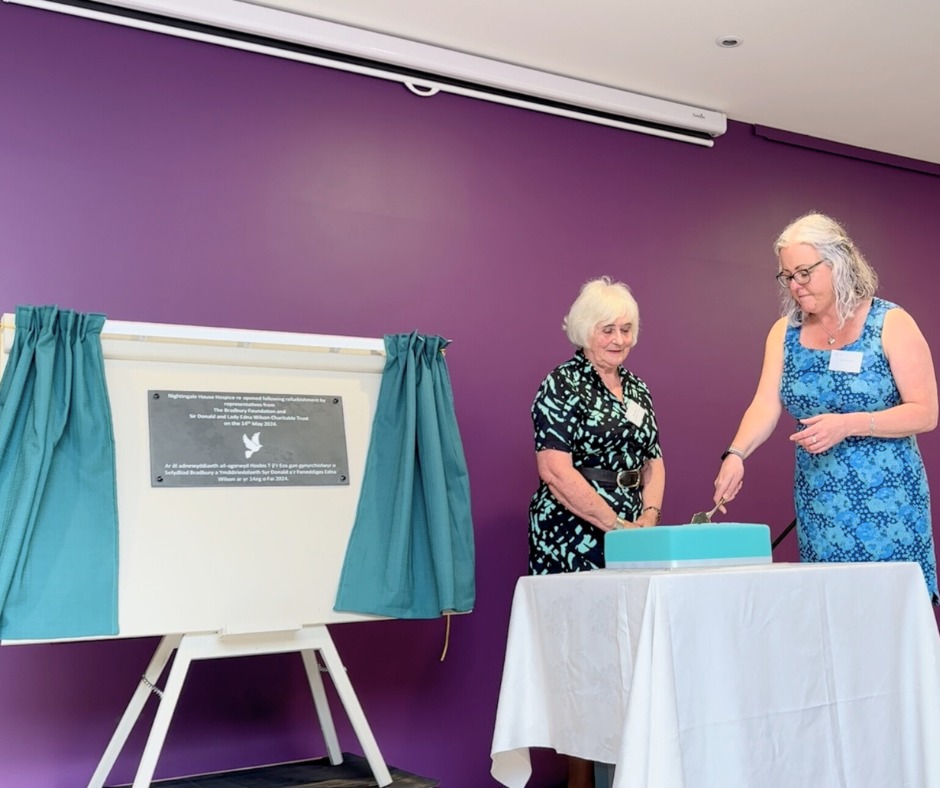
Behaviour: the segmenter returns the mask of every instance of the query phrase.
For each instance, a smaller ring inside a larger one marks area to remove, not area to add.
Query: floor
[[[273,765],[233,771],[154,781],[152,788],[369,788],[377,785],[366,759],[359,756],[343,753],[343,764],[332,766],[326,758]],[[393,781],[390,788],[437,788],[440,784],[438,780],[417,776],[389,766],[389,771]]]

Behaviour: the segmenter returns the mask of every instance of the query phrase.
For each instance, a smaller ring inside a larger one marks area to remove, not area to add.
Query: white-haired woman
[[[585,283],[562,325],[576,350],[574,357],[554,369],[542,382],[531,409],[540,486],[530,502],[529,569],[531,575],[570,572],[603,567],[603,533],[618,528],[653,526],[659,522],[665,483],[665,473],[656,418],[646,383],[622,366],[638,337],[639,311],[628,286],[604,276]]]
[[[628,286],[604,277],[586,282],[569,311],[562,327],[577,350],[574,357],[554,369],[542,382],[531,409],[540,484],[531,501],[529,511],[529,570],[532,575],[584,571],[604,566],[604,533],[615,529],[654,526],[659,522],[665,484],[665,473],[656,418],[646,383],[622,366],[638,337],[639,311]],[[569,755],[568,788],[588,788],[594,785],[592,762]]]
[[[913,318],[895,304],[876,297],[877,276],[840,224],[828,216],[812,212],[790,223],[773,246],[778,259],[777,279],[783,290],[784,316],[773,325],[766,341],[763,367],[757,390],[723,459],[715,485],[715,502],[733,500],[743,485],[745,459],[772,433],[784,408],[797,420],[797,431],[789,437],[796,447],[795,494],[800,560],[841,562],[891,560],[920,562],[933,602],[938,601],[935,557],[926,474],[914,435],[936,428],[938,416],[938,394],[930,348]]]

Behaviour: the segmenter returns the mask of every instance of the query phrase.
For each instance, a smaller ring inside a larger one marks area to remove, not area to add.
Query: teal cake
[[[612,569],[661,569],[758,564],[771,562],[770,528],[763,524],[737,523],[705,523],[707,524],[665,525],[648,528],[622,529],[606,533],[604,548],[606,567]]]

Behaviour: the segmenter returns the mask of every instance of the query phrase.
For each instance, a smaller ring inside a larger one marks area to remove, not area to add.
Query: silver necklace
[[[831,346],[835,344],[836,342],[835,336],[827,330],[820,320],[819,324],[822,329],[826,334],[828,338],[827,343]]]

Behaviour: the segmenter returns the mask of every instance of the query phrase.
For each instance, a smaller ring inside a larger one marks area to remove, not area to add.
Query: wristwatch
[[[736,448],[731,446],[722,453],[720,458],[722,462],[730,455],[734,455],[739,457],[743,461],[745,460],[745,456],[743,452]]]

